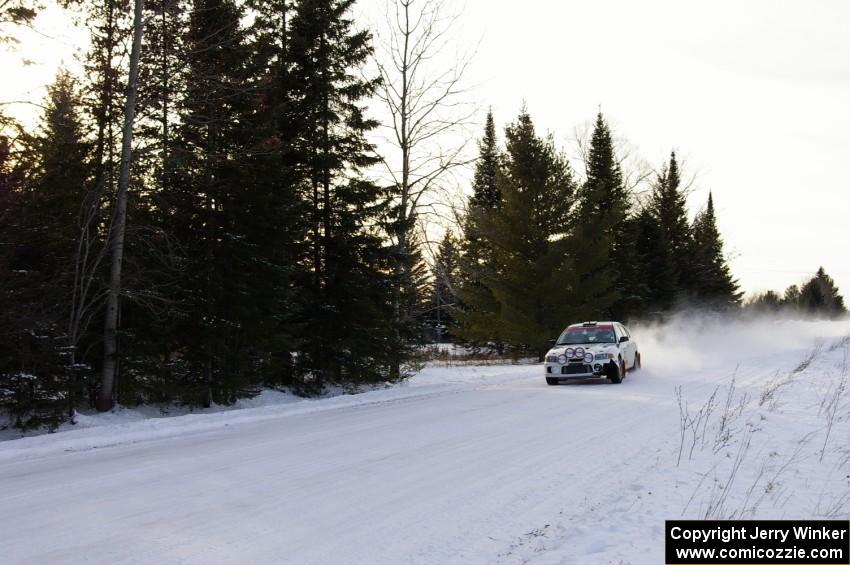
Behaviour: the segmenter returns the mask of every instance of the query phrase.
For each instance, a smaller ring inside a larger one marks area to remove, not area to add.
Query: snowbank
[[[425,395],[448,394],[513,378],[513,374],[504,372],[504,366],[429,367],[403,382],[357,393],[347,393],[336,387],[323,397],[306,399],[285,391],[267,390],[254,398],[241,400],[232,406],[215,406],[205,410],[193,410],[171,406],[164,410],[155,406],[132,408],[119,407],[108,413],[87,412],[78,414],[77,425],[63,424],[56,433],[23,436],[12,430],[4,430],[8,441],[0,442],[0,461],[37,457],[61,451],[76,451],[165,438],[213,430],[238,424],[258,422],[314,412],[385,402],[392,402]]]

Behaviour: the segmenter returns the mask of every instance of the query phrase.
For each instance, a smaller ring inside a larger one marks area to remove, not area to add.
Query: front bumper
[[[611,373],[611,371],[619,371],[619,367],[612,359],[606,362],[602,361],[596,361],[590,364],[582,363],[569,363],[562,365],[558,363],[545,363],[545,377],[552,379],[564,380],[575,379],[600,378],[607,378]]]

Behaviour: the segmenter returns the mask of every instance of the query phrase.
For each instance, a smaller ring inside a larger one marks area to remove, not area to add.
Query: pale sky
[[[484,110],[492,106],[499,128],[515,117],[524,100],[540,131],[549,130],[568,152],[575,128],[593,119],[600,105],[618,137],[626,138],[644,160],[658,167],[674,148],[685,163],[686,173],[698,175],[688,204],[694,214],[712,190],[732,269],[745,291],[781,290],[811,274],[822,264],[850,296],[850,183],[847,163],[850,156],[850,1],[757,1],[735,2],[526,0],[519,2],[468,0],[455,34],[462,46],[479,46],[467,78],[473,99]],[[40,100],[60,61],[73,67],[73,51],[86,32],[73,29],[66,15],[53,9],[36,23],[51,39],[27,33],[17,53],[0,53],[0,101],[25,98]],[[361,0],[361,10],[382,10],[385,0]],[[21,116],[32,115],[29,108],[5,109]],[[35,60],[35,65],[21,66],[21,56]]]

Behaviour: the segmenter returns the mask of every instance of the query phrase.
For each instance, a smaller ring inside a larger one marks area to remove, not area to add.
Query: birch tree
[[[104,334],[104,358],[101,385],[97,401],[97,410],[106,411],[112,408],[114,386],[117,370],[117,339],[123,256],[126,225],[126,215],[132,153],[133,127],[138,86],[137,81],[141,48],[144,0],[134,0],[134,11],[133,36],[124,112],[119,181],[110,240],[111,265],[107,298]]]

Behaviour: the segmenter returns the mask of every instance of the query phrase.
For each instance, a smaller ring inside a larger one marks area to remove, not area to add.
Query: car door
[[[629,337],[628,345],[629,355],[629,366],[634,367],[636,359],[637,351],[637,343],[635,342],[633,337],[625,326],[621,326],[625,334],[625,335]]]
[[[631,336],[626,328],[620,324],[617,324],[616,327],[620,336],[624,336],[629,338],[629,340],[621,344],[621,352],[626,361],[626,365],[629,367],[633,367],[635,362],[636,346],[631,340]]]

